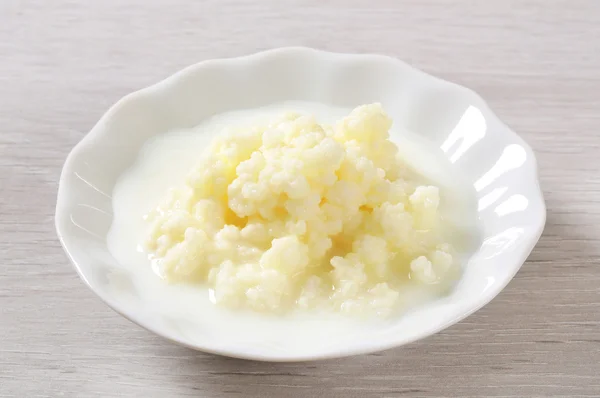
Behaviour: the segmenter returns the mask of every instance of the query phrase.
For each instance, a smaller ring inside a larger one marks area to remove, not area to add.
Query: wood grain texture
[[[595,0],[463,1],[427,0],[297,0],[263,1],[224,0],[186,1],[154,0],[56,1],[0,0],[0,397],[100,397],[123,396],[164,397],[429,397],[600,397],[600,43],[600,2]],[[341,52],[375,52],[396,56],[426,71],[471,87],[485,97],[499,116],[523,136],[537,152],[548,210],[548,221],[544,235],[520,273],[492,303],[464,321],[424,341],[378,354],[304,364],[269,364],[221,358],[175,346],[131,324],[101,303],[79,280],[55,239],[53,216],[59,173],[67,153],[109,106],[125,94],[152,83],[188,65],[204,59],[245,54],[263,49],[291,45],[303,45]]]

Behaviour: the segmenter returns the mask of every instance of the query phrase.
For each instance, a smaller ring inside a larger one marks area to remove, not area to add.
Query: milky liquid
[[[217,332],[220,339],[240,339],[240,330],[249,341],[278,341],[285,337],[286,343],[303,344],[327,344],[327,336],[335,336],[336,341],[354,337],[390,320],[366,321],[334,313],[293,313],[282,317],[230,310],[213,304],[205,287],[180,284],[168,284],[154,273],[147,257],[139,248],[147,229],[143,217],[163,200],[168,189],[185,183],[186,174],[193,168],[212,139],[227,126],[256,125],[257,121],[279,115],[287,110],[316,115],[318,123],[332,123],[347,115],[352,110],[304,102],[287,102],[258,109],[229,112],[214,116],[192,130],[171,132],[154,137],[143,146],[134,165],[121,176],[113,191],[114,220],[107,238],[109,250],[116,260],[133,274],[136,292],[157,311],[172,319],[185,319],[188,326],[187,334]],[[418,177],[419,182],[430,183],[439,187],[441,199],[440,211],[445,221],[445,235],[461,255],[458,261],[464,261],[476,246],[477,234],[476,200],[472,186],[462,179],[440,149],[414,134],[393,127],[390,136],[398,146],[401,156]],[[433,287],[425,288],[421,286],[404,290],[401,297],[407,308],[418,310],[418,305],[440,296],[442,292]]]

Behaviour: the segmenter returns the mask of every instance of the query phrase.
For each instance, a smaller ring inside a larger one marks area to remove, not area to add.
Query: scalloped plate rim
[[[189,348],[215,354],[244,359],[278,362],[291,362],[337,358],[380,351],[404,345],[432,335],[466,318],[486,305],[504,289],[517,273],[533,249],[542,234],[546,220],[546,209],[539,179],[537,163],[533,150],[521,137],[495,115],[484,99],[472,90],[466,87],[434,76],[391,56],[365,53],[359,54],[330,52],[306,47],[283,47],[236,57],[213,59],[199,62],[182,69],[154,84],[125,95],[107,110],[89,132],[75,145],[66,158],[60,177],[55,216],[55,226],[59,240],[69,260],[84,283],[107,305],[116,312],[139,326],[168,340]],[[479,106],[485,108],[487,116],[492,117],[511,139],[523,147],[532,161],[536,203],[538,214],[535,236],[523,250],[513,256],[521,258],[514,265],[510,276],[502,283],[496,283],[493,288],[468,311],[461,313],[427,333],[416,337],[386,344],[374,344],[362,347],[351,347],[342,351],[313,354],[306,356],[281,356],[255,353],[247,354],[229,349],[216,349],[210,346],[192,345],[180,339],[162,332],[145,322],[140,317],[121,308],[107,295],[99,291],[91,284],[73,256],[65,237],[61,223],[64,218],[64,212],[66,204],[66,191],[65,180],[74,160],[81,150],[94,142],[100,135],[101,126],[127,103],[147,96],[159,95],[161,91],[167,91],[177,80],[185,79],[195,73],[199,73],[203,68],[221,64],[228,65],[255,62],[266,62],[270,56],[301,54],[302,53],[314,56],[351,60],[362,59],[371,59],[394,64],[405,69],[411,73],[419,74],[437,83],[451,86],[455,89],[472,96],[477,100]]]

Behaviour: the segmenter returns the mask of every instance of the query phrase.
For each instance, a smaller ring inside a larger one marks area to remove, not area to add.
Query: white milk
[[[284,335],[286,342],[305,343],[312,340],[315,344],[326,341],[328,336],[335,336],[337,340],[365,333],[386,320],[365,321],[333,313],[295,313],[284,316],[276,316],[229,310],[212,304],[207,288],[180,284],[169,285],[153,272],[151,263],[139,247],[147,228],[142,217],[160,203],[170,187],[184,184],[187,173],[194,166],[212,138],[226,126],[237,125],[255,125],[257,119],[273,117],[287,111],[315,114],[318,123],[331,123],[347,115],[352,110],[304,102],[287,102],[258,109],[229,112],[212,117],[192,130],[166,133],[149,140],[141,150],[134,165],[121,176],[113,191],[114,220],[107,238],[109,250],[117,261],[135,275],[134,282],[136,290],[154,309],[174,319],[186,319],[189,324],[189,334],[201,329],[217,333],[222,340],[239,339],[241,332],[248,340],[279,341]],[[441,204],[440,211],[447,224],[446,230],[447,240],[463,255],[459,258],[464,262],[477,243],[477,209],[473,187],[465,182],[440,149],[414,134],[392,127],[391,138],[397,144],[401,155],[415,172],[418,180],[440,187]],[[419,287],[403,291],[407,311],[444,294],[439,289]]]

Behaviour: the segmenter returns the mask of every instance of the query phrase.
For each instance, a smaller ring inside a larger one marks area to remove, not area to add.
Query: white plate
[[[108,305],[132,321],[170,340],[199,350],[237,357],[261,360],[292,361],[337,357],[376,351],[402,345],[433,334],[457,322],[485,305],[502,290],[518,271],[540,237],[545,223],[546,211],[537,176],[535,157],[529,146],[495,116],[481,98],[466,88],[435,78],[392,58],[382,56],[338,54],[303,48],[282,48],[239,58],[205,61],[187,68],[152,86],[126,96],[111,108],[68,156],[61,176],[56,209],[56,227],[61,243],[82,279]],[[350,108],[363,103],[382,102],[393,120],[438,145],[449,159],[475,188],[483,242],[465,267],[461,280],[449,296],[404,315],[371,333],[369,338],[343,339],[337,344],[315,344],[312,349],[297,350],[294,343],[286,341],[245,341],[242,333],[237,341],[219,339],[219,331],[201,330],[191,333],[185,327],[189,320],[167,317],[155,311],[140,298],[134,287],[134,275],[129,274],[112,257],[107,248],[106,236],[112,221],[112,204],[110,195],[120,174],[132,165],[141,146],[150,137],[169,130],[193,127],[210,115],[230,110],[252,108],[289,100],[309,101]]]

